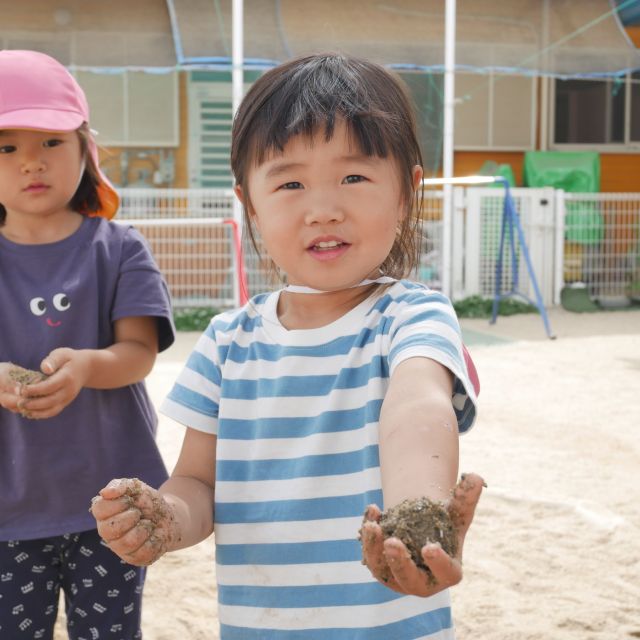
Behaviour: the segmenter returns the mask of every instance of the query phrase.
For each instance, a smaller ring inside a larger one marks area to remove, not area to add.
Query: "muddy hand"
[[[99,533],[111,549],[126,562],[140,566],[148,565],[154,562],[166,552],[178,537],[177,527],[172,510],[159,493],[154,489],[137,479],[117,479],[112,481],[92,500],[91,511],[96,519]]]
[[[395,591],[406,594],[427,597],[456,584],[462,579],[462,550],[465,537],[472,520],[484,483],[481,477],[474,474],[463,475],[447,505],[457,530],[458,538],[458,550],[455,557],[450,557],[437,542],[426,544],[421,550],[424,561],[431,571],[432,577],[423,569],[416,566],[407,548],[398,538],[392,537],[385,539],[379,523],[381,513],[377,505],[370,505],[366,510],[360,534],[363,553],[363,562],[378,581]]]
[[[447,501],[447,507],[452,520],[457,532],[458,540],[456,557],[461,560],[463,547],[466,534],[473,519],[476,507],[480,498],[483,488],[487,486],[483,478],[476,474],[472,473],[462,474],[459,482],[454,488],[451,498]]]
[[[369,505],[366,510],[359,536],[362,544],[363,562],[377,580],[389,588],[400,593],[422,596],[432,595],[444,587],[435,588],[424,569],[419,569],[412,560],[409,552],[404,544],[397,538],[385,538],[379,523],[381,512],[377,505]]]

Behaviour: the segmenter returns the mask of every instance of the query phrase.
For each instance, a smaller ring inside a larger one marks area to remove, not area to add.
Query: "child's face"
[[[6,208],[7,216],[20,215],[36,217],[69,212],[68,204],[77,189],[83,168],[79,136],[76,132],[50,132],[30,130],[1,130],[0,135],[0,203]]]
[[[323,129],[311,139],[301,135],[291,138],[282,153],[268,156],[264,163],[252,169],[248,175],[249,209],[268,255],[288,277],[289,284],[300,284],[328,291],[343,289],[371,276],[378,277],[377,269],[383,262],[393,246],[397,229],[405,215],[406,207],[402,200],[398,166],[395,159],[365,156],[349,139],[345,122],[338,122],[331,140],[325,141]],[[242,200],[242,190],[237,189],[238,194]]]

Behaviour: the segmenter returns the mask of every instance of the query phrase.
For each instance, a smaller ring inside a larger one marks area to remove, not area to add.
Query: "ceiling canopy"
[[[231,68],[231,0],[95,0],[66,0],[62,4],[49,0],[20,0],[3,9],[3,25],[0,41],[3,48],[30,48],[49,52],[66,65],[102,71],[116,71],[128,68],[159,72],[178,67]],[[456,67],[479,72],[497,71],[531,75],[542,74],[563,77],[602,77],[640,68],[640,52],[630,42],[617,16],[638,0],[520,0],[457,0]],[[388,65],[411,69],[442,70],[444,58],[444,0],[246,0],[244,10],[245,68],[264,68],[294,56],[315,51],[336,50],[364,56]]]

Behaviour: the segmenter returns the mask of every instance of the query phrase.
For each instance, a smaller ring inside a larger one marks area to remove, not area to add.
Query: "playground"
[[[640,18],[624,30],[617,14],[634,7],[634,0],[548,0],[508,3],[489,0],[459,3],[457,20],[447,19],[442,0],[407,0],[388,3],[295,0],[253,3],[242,14],[240,1],[119,0],[97,3],[26,0],[3,7],[2,49],[32,47],[52,54],[71,69],[88,94],[103,169],[121,196],[117,222],[135,225],[145,236],[168,283],[176,309],[223,309],[241,304],[244,296],[277,287],[240,228],[229,161],[231,123],[240,95],[267,67],[307,50],[342,49],[379,60],[402,75],[418,108],[418,125],[427,176],[503,177],[514,200],[506,218],[502,184],[460,184],[442,190],[425,188],[421,262],[415,278],[457,301],[477,296],[496,299],[515,292],[535,304],[539,313],[460,321],[482,383],[477,425],[461,439],[461,471],[479,472],[488,482],[464,551],[465,579],[451,592],[458,640],[627,640],[640,637],[640,505],[635,488],[640,485],[640,197],[637,175],[640,170]],[[194,547],[167,555],[149,568],[142,615],[145,640],[219,640],[214,537]],[[147,383],[154,405],[160,407],[200,333],[180,332],[175,344],[159,357]],[[158,442],[168,469],[174,468],[185,428],[160,415]],[[67,640],[63,600],[53,640]]]

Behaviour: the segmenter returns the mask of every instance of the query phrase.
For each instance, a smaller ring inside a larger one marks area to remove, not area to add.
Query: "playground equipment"
[[[551,339],[555,339],[542,298],[518,214],[511,194],[508,180],[502,176],[469,176],[454,178],[431,178],[423,180],[423,185],[461,185],[502,184],[505,190],[499,247],[496,265],[495,291],[493,301],[491,324],[496,322],[500,300],[510,297],[518,297],[522,298],[537,308],[542,318],[547,336]],[[517,254],[518,243],[527,268],[535,296],[535,301],[519,289],[519,260]],[[502,292],[502,277],[505,249],[505,245],[508,241],[512,273],[512,285],[510,291]],[[443,246],[443,251],[447,253],[447,248]]]

